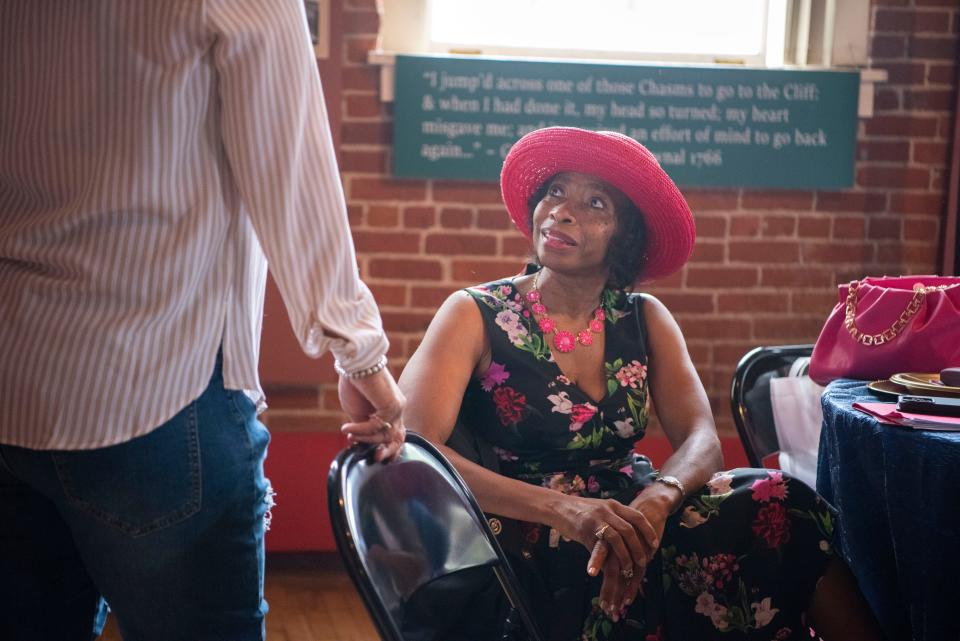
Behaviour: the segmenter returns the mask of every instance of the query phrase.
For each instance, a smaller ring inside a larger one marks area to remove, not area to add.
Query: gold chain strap
[[[957,284],[934,286],[925,286],[920,283],[916,283],[913,288],[913,296],[897,320],[887,329],[880,333],[874,334],[866,334],[857,329],[855,322],[855,314],[859,281],[852,281],[849,287],[845,307],[845,320],[844,325],[854,340],[864,345],[880,345],[892,341],[903,329],[920,309],[926,294],[937,291],[941,291],[959,286]]]

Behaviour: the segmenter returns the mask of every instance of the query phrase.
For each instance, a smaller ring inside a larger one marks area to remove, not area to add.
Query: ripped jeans
[[[256,418],[255,405],[241,392],[224,389],[220,357],[207,389],[169,421],[148,434],[118,445],[85,451],[37,451],[0,444],[0,638],[6,641],[87,640],[98,636],[110,608],[126,641],[260,641],[265,637],[264,617],[268,608],[263,596],[265,522],[272,504],[272,490],[262,471],[270,434]]]

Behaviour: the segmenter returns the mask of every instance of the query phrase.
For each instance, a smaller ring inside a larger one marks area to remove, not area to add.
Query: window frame
[[[786,0],[788,15],[787,40],[784,48],[786,57],[796,63],[782,67],[817,68],[860,67],[861,83],[858,111],[859,117],[871,117],[873,113],[875,84],[886,82],[889,73],[884,69],[869,68],[870,0]],[[427,0],[378,0],[377,7],[380,18],[380,29],[374,49],[368,52],[368,63],[380,66],[380,100],[389,104],[394,99],[394,61],[397,54],[433,55],[427,30]],[[475,50],[444,51],[444,55],[490,56],[516,60],[565,60],[609,62],[618,61],[628,64],[681,64],[610,55],[594,58],[564,56],[553,58],[546,56],[494,55]],[[686,64],[724,65],[733,61],[691,62]]]

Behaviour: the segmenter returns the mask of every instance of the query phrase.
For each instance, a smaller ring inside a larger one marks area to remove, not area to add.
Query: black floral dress
[[[805,485],[774,470],[738,469],[717,473],[705,486],[694,492],[667,522],[661,548],[647,569],[643,593],[615,623],[597,606],[601,579],[586,575],[587,549],[542,525],[497,518],[493,523],[504,548],[511,556],[540,621],[541,631],[548,640],[756,639],[766,641],[811,638],[801,618],[831,553],[833,509]],[[608,290],[604,292],[606,396],[597,403],[566,378],[554,360],[543,335],[510,279],[467,289],[482,313],[493,360],[482,376],[470,382],[461,408],[460,422],[492,447],[500,474],[570,494],[617,499],[627,504],[650,479],[634,451],[635,443],[643,437],[648,417],[647,354],[641,297]]]

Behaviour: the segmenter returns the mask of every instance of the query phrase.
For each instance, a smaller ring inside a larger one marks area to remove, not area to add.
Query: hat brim
[[[637,278],[637,283],[655,280],[676,272],[687,262],[693,250],[696,234],[694,219],[688,204],[673,181],[660,166],[653,154],[637,141],[617,132],[592,131],[568,127],[550,127],[531,132],[519,140],[510,150],[503,164],[500,181],[502,197],[511,218],[518,229],[531,241],[528,201],[547,179],[560,172],[576,172],[594,176],[614,186],[626,195],[640,211],[646,226],[646,246],[642,249],[646,255]]]

